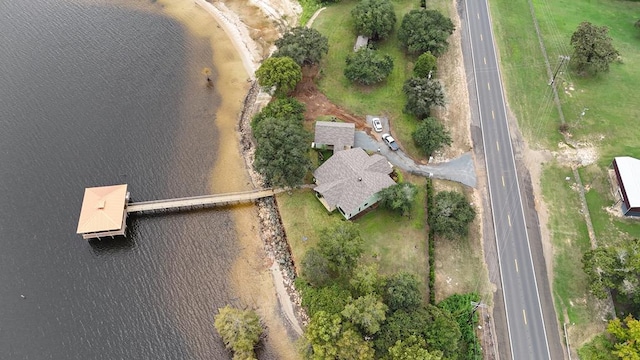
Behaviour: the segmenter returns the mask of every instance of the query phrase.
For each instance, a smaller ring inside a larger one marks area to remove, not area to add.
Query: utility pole
[[[556,77],[563,65],[566,60],[567,62],[570,58],[571,57],[567,56],[560,55],[559,57],[560,61],[553,74],[553,75],[548,84],[550,87],[553,83],[554,84]]]
[[[473,323],[473,316],[479,307],[480,308],[487,308],[486,304],[482,303],[481,299],[480,302],[471,301],[470,304],[474,307],[469,315],[468,323],[471,324]],[[477,359],[479,358],[477,351],[477,346],[474,346],[474,358]],[[477,332],[475,337],[474,335],[474,345],[477,339]],[[480,346],[482,347],[482,341]],[[484,333],[484,329],[482,333],[484,334]]]

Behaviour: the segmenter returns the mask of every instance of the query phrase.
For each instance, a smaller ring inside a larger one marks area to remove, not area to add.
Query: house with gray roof
[[[313,148],[322,149],[324,148],[331,149],[335,152],[342,150],[349,149],[353,147],[355,139],[355,125],[352,123],[317,121],[315,125],[315,132]]]
[[[316,186],[314,190],[321,203],[331,212],[337,209],[348,220],[378,202],[379,198],[378,192],[395,184],[389,175],[392,171],[392,167],[385,157],[378,154],[370,156],[361,148],[355,148],[337,152],[320,166],[314,173]]]

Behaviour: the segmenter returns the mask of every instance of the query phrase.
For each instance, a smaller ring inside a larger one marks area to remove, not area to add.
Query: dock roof
[[[127,191],[127,184],[87,188],[86,187],[85,191],[77,229],[77,234],[83,234],[118,230],[122,228],[126,214],[125,206]]]

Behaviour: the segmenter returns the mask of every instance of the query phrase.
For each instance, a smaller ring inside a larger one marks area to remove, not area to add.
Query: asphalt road
[[[509,130],[502,86],[493,39],[487,0],[471,0],[465,2],[481,124],[489,189],[498,254],[512,358],[542,360],[551,358],[547,336],[544,324],[541,304],[524,214],[523,206]]]

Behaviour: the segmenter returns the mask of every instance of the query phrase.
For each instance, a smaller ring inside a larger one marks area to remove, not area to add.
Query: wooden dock
[[[243,192],[199,196],[161,200],[148,201],[132,203],[127,204],[126,209],[127,213],[142,212],[148,212],[170,210],[194,208],[204,207],[221,206],[249,202],[262,198],[273,196],[284,191],[283,189],[262,189]]]

